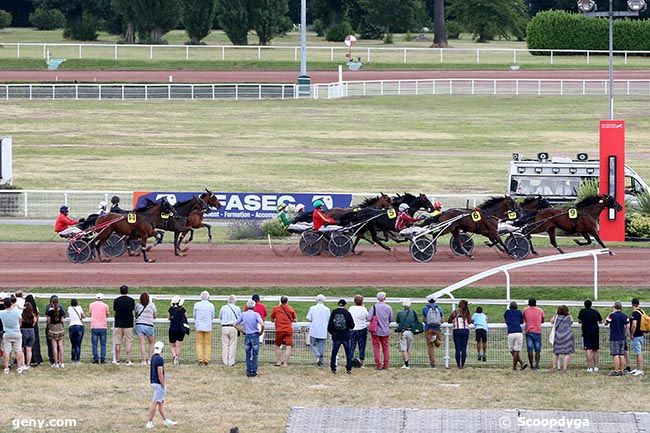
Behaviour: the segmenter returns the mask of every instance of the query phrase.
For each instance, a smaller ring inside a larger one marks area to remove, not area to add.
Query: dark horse
[[[551,204],[545,197],[539,196],[534,196],[526,197],[520,205],[521,211],[516,220],[511,223],[513,227],[521,228],[533,222],[534,222],[536,215],[542,210],[552,208]],[[539,254],[534,248],[532,241],[532,237],[530,233],[524,234],[527,239],[530,246],[531,252],[535,255]]]
[[[154,202],[150,201],[145,205],[126,214],[114,214],[110,213],[97,218],[96,225],[106,222],[111,222],[107,227],[99,233],[94,244],[97,256],[100,261],[106,261],[101,258],[101,246],[113,232],[122,235],[127,236],[131,239],[139,239],[141,244],[141,249],[143,256],[145,262],[154,262],[156,259],[148,259],[146,243],[148,238],[157,236],[156,226],[162,223],[162,219],[161,214],[170,213],[174,210],[165,198]]]
[[[622,210],[622,206],[610,195],[593,195],[585,198],[578,202],[571,208],[556,209],[554,208],[544,209],[538,212],[535,217],[533,222],[523,228],[525,235],[547,232],[550,242],[561,254],[565,252],[557,245],[555,232],[556,228],[560,229],[572,234],[580,234],[585,240],[584,242],[574,238],[575,243],[580,246],[590,245],[593,237],[602,248],[607,248],[600,238],[598,232],[598,217],[604,208],[613,209],[617,212]],[[610,255],[614,254],[610,250]]]
[[[392,202],[390,197],[383,193],[381,193],[377,196],[373,197],[369,197],[363,200],[361,204],[359,204],[358,208],[366,208],[370,207],[387,208],[391,206]],[[353,208],[333,208],[324,212],[325,214],[331,218],[338,220],[345,215],[355,211]],[[293,224],[303,222],[312,223],[313,211],[303,212],[296,216],[292,222]]]

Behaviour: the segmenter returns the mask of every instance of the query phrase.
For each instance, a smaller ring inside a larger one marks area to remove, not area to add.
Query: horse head
[[[619,212],[623,210],[623,206],[611,195],[603,195],[602,198],[603,203],[607,208],[611,209],[615,209],[616,212]]]
[[[205,204],[208,209],[205,210],[208,210],[211,208],[219,209],[223,206],[222,205],[215,194],[211,191],[207,189],[205,189],[206,192],[201,194],[200,198]]]
[[[391,206],[392,202],[392,201],[391,197],[386,194],[380,191],[380,195],[378,199],[376,204],[378,207],[387,208]]]
[[[420,193],[418,197],[418,199],[416,203],[419,203],[418,209],[423,207],[426,211],[431,212],[435,209],[433,205],[425,194],[421,193]]]

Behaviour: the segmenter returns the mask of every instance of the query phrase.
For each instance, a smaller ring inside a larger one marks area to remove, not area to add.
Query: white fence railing
[[[401,80],[356,81],[346,81],[335,83],[313,85],[313,95],[315,99],[323,98],[327,99],[358,96],[393,96],[440,95],[526,95],[549,96],[593,96],[608,95],[608,79],[472,79],[454,78],[452,79]],[[643,80],[614,80],[615,95],[650,96],[650,79]]]
[[[300,61],[300,47],[279,45],[265,46],[203,45],[192,46],[186,45],[139,45],[88,43],[3,43],[0,47],[0,58],[43,58],[126,60],[170,60],[273,61]],[[547,64],[575,63],[590,64],[606,64],[608,60],[608,50],[531,50],[524,48],[441,48],[415,47],[366,47],[358,46],[351,49],[352,57],[360,59],[365,62],[402,63],[456,63]],[[344,61],[349,48],[342,46],[312,46],[307,47],[309,61]],[[615,51],[617,63],[629,65],[631,57],[634,64],[650,64],[649,51]]]
[[[272,84],[268,83],[258,84],[116,84],[44,84],[0,84],[0,99],[34,99],[111,100],[174,100],[178,99],[199,100],[233,99],[237,100],[246,99],[293,99],[298,98],[298,86],[293,84]]]

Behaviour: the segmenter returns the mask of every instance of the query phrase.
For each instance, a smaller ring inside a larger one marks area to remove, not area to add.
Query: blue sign
[[[282,203],[297,205],[301,204],[305,205],[305,211],[313,211],[312,204],[317,198],[323,200],[327,209],[351,207],[352,203],[352,194],[308,193],[269,193],[217,192],[215,194],[223,206],[218,210],[214,209],[206,216],[210,218],[241,220],[258,220],[271,219],[277,217],[277,204]],[[201,192],[151,192],[145,193],[135,192],[137,198],[136,207],[141,206],[146,199],[155,200],[165,197],[172,204],[190,199],[201,194]]]

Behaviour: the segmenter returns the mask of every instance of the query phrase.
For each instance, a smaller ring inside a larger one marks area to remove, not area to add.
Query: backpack
[[[650,316],[646,314],[643,310],[639,309],[637,310],[640,314],[640,318],[639,329],[643,332],[645,333],[650,332]]]
[[[439,309],[437,305],[433,305],[435,306],[429,306],[429,310],[427,311],[426,320],[426,324],[428,325],[432,325],[436,326],[441,325],[442,320],[442,316]]]
[[[344,314],[342,313],[337,313],[334,315],[333,322],[333,326],[335,331],[343,331],[347,330],[347,322]]]

